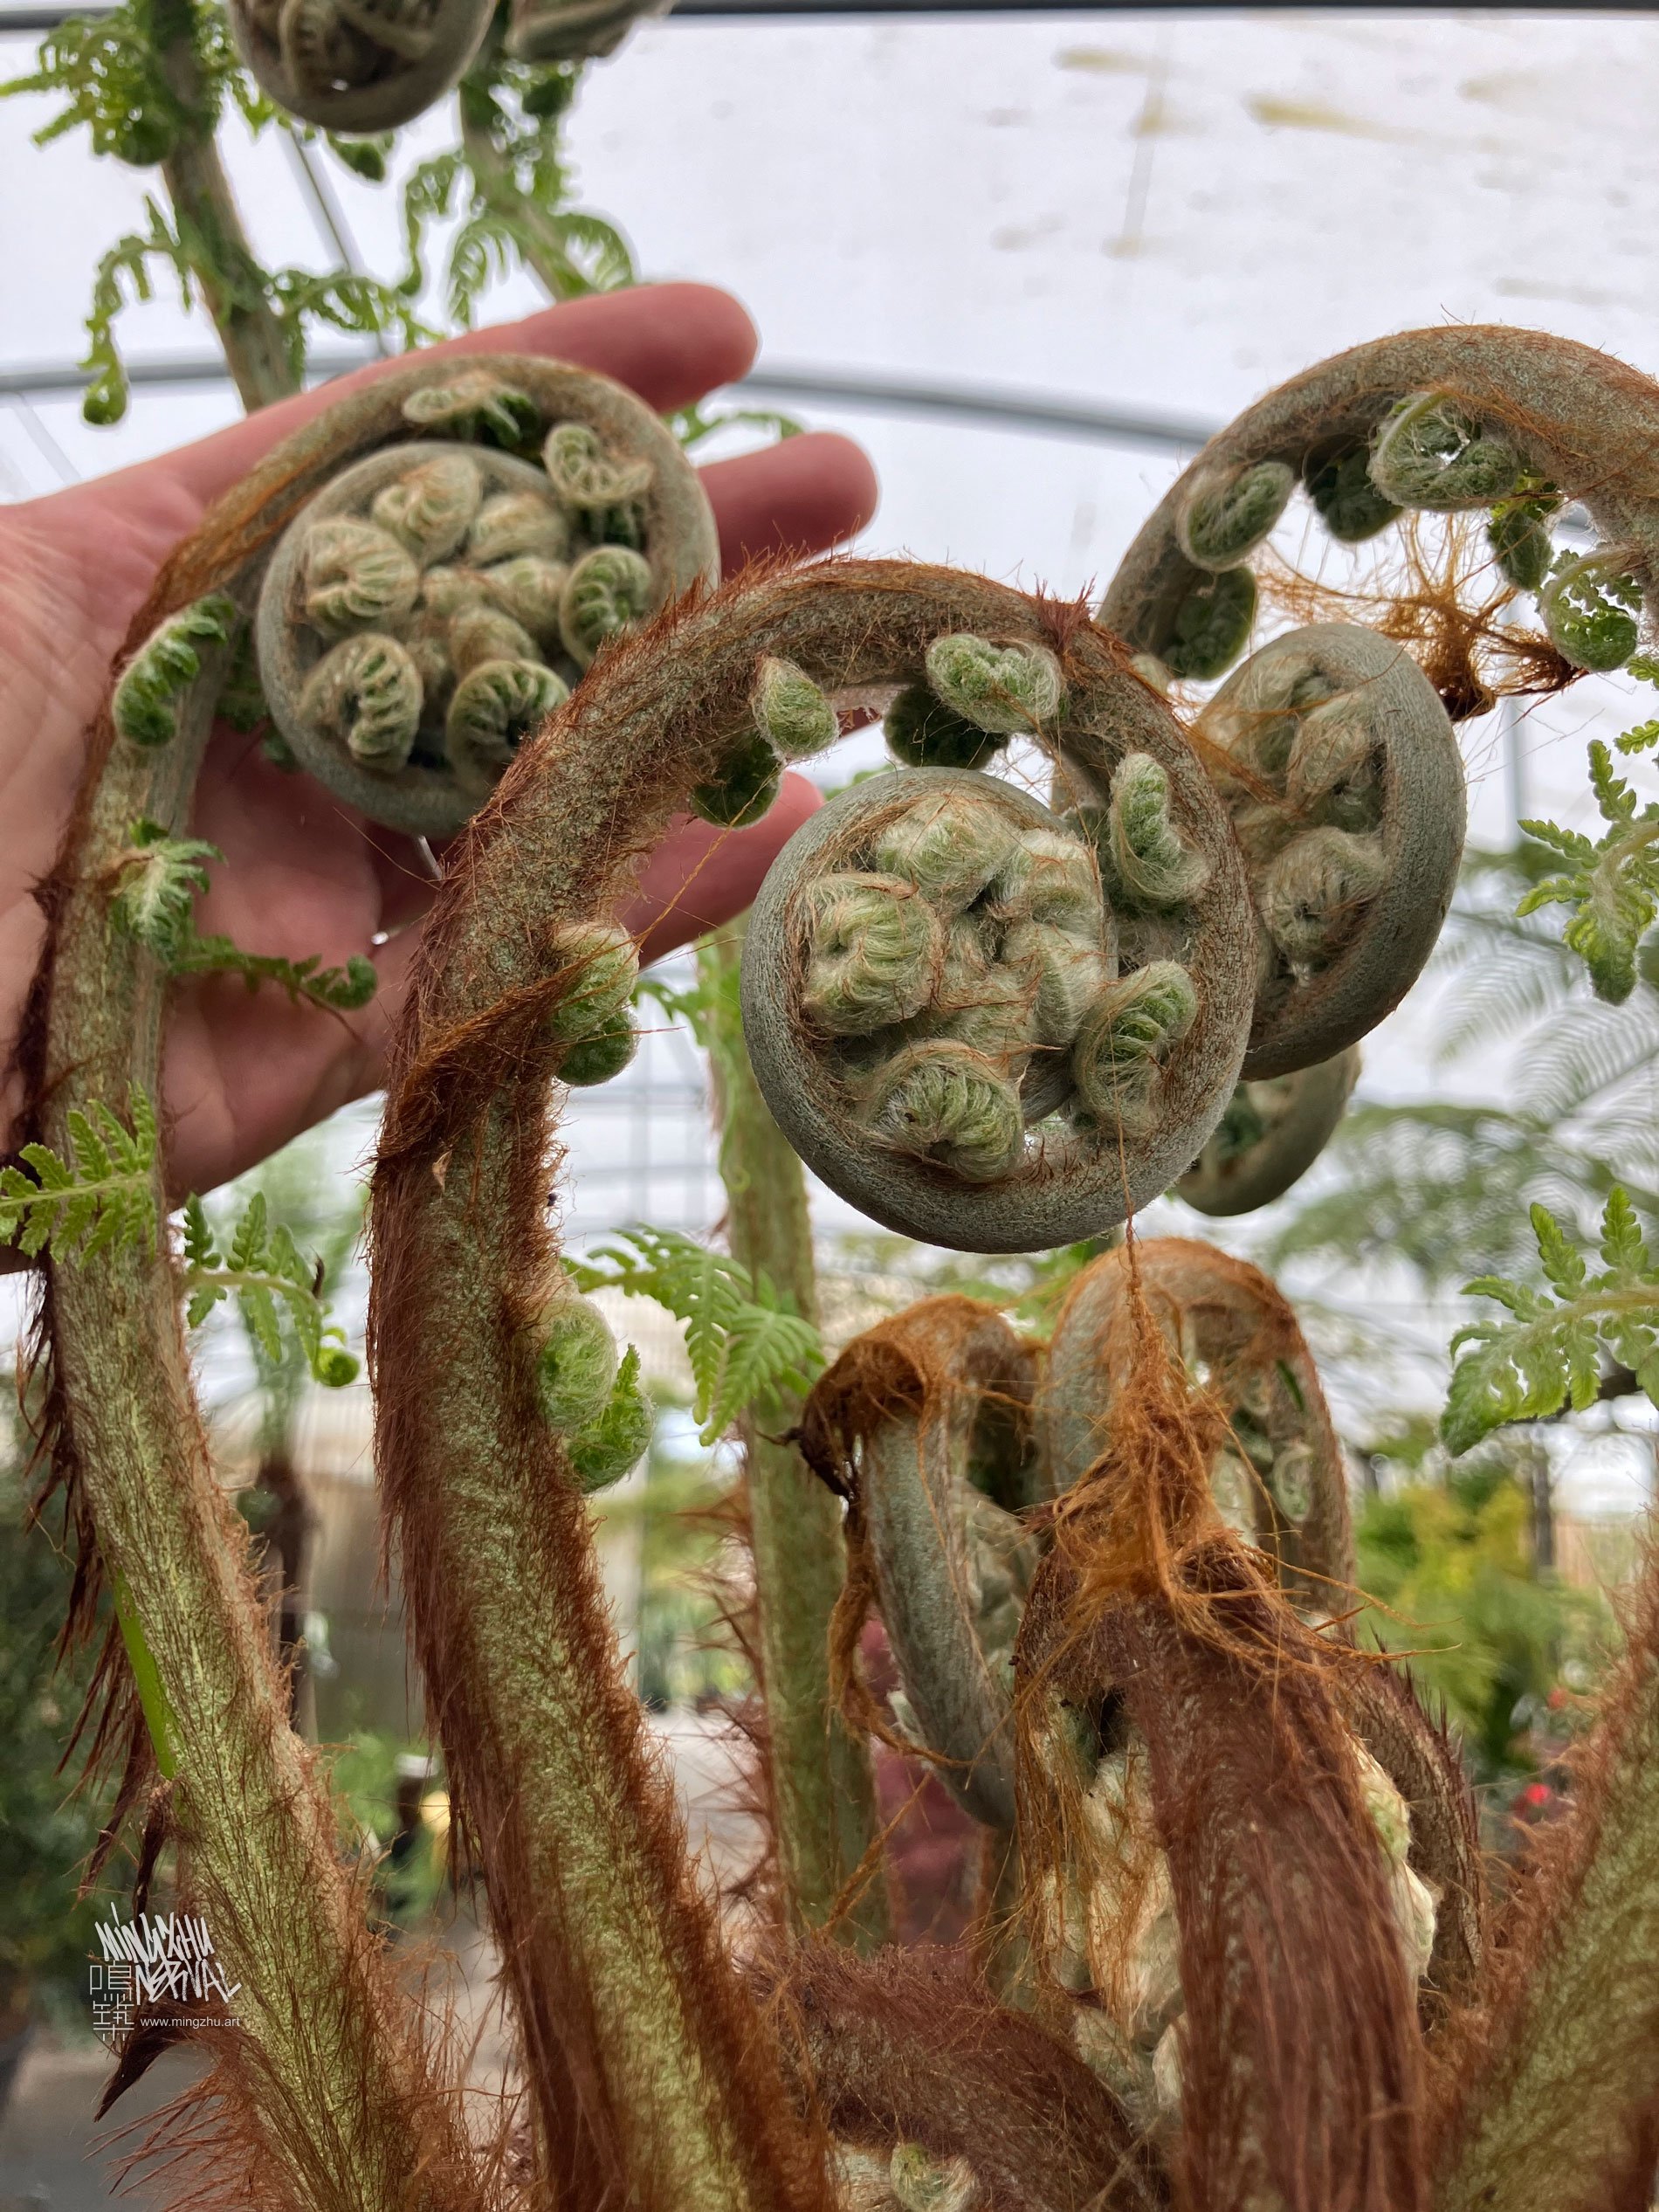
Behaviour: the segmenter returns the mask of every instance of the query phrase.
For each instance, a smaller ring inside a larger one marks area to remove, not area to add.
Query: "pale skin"
[[[377,1088],[432,881],[423,855],[407,838],[374,828],[308,778],[272,768],[252,738],[220,727],[198,782],[191,833],[224,853],[196,910],[201,930],[227,934],[247,950],[341,964],[355,952],[372,956],[382,982],[362,1012],[340,1017],[222,979],[180,988],[169,1013],[165,1073],[169,1183],[176,1192],[211,1189],[353,1099]],[[45,927],[32,892],[55,859],[83,767],[86,731],[102,702],[114,657],[164,558],[222,493],[288,432],[378,370],[367,370],[151,462],[0,512],[0,816],[9,829],[0,862],[0,1156],[26,1140],[11,1053]],[[571,303],[433,349],[539,353],[609,373],[661,410],[685,404],[744,374],[754,356],[754,327],[735,300],[705,286],[673,284]],[[874,473],[856,444],[819,433],[703,470],[719,529],[725,572],[761,554],[822,551],[858,530],[874,510]],[[774,853],[818,801],[812,785],[792,774],[767,817],[743,832],[686,822],[641,867],[638,892],[619,912],[650,961],[747,907]]]

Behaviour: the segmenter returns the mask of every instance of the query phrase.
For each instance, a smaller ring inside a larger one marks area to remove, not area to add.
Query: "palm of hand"
[[[306,776],[281,773],[263,758],[257,738],[220,727],[197,785],[191,831],[225,856],[197,906],[197,926],[251,951],[335,964],[368,950],[382,979],[377,996],[358,1014],[339,1016],[223,977],[177,989],[169,1016],[166,1071],[169,1179],[175,1190],[212,1188],[375,1083],[413,953],[416,920],[431,895],[424,855],[410,839],[376,828]],[[0,514],[0,807],[12,830],[0,856],[0,1047],[8,1065],[45,925],[32,892],[54,860],[82,774],[87,731],[103,700],[112,663],[166,555],[255,458],[327,398],[294,401],[165,458]],[[678,286],[580,303],[459,344],[554,353],[616,375],[659,407],[682,404],[743,372],[754,342],[742,311],[719,293]],[[810,438],[705,471],[728,567],[780,545],[817,551],[860,526],[872,503],[871,474],[857,450],[837,438]],[[816,801],[810,787],[793,777],[768,817],[748,831],[718,833],[691,823],[651,858],[623,914],[651,958],[746,906],[776,849]],[[13,1127],[22,1090],[10,1071],[0,1099],[7,1149],[29,1134]]]

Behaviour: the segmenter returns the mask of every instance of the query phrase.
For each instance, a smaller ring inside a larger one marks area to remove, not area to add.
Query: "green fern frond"
[[[111,715],[117,733],[128,741],[147,748],[166,745],[176,735],[179,697],[201,675],[201,646],[225,644],[238,618],[235,603],[224,594],[211,594],[169,616],[145,641],[125,668],[112,695]]]
[[[230,1234],[228,1252],[222,1251],[199,1197],[188,1198],[182,1210],[183,1267],[181,1274],[189,1326],[197,1327],[220,1302],[234,1294],[251,1338],[270,1363],[280,1363],[283,1353],[281,1320],[285,1314],[312,1375],[325,1387],[341,1387],[355,1379],[360,1363],[345,1347],[343,1332],[328,1320],[320,1267],[304,1260],[286,1226],[270,1223],[265,1194],[256,1191]]]
[[[1548,1417],[1566,1404],[1580,1410],[1595,1402],[1600,1389],[1602,1350],[1632,1370],[1649,1397],[1659,1404],[1659,1280],[1629,1196],[1615,1184],[1604,1209],[1599,1251],[1603,1268],[1593,1274],[1585,1253],[1542,1204],[1532,1204],[1531,1219],[1545,1286],[1486,1275],[1464,1285],[1468,1294],[1492,1299],[1511,1318],[1471,1323],[1457,1333],[1450,1347],[1456,1359],[1440,1430],[1448,1449],[1458,1455],[1506,1423]]]
[[[119,926],[160,958],[169,960],[191,935],[194,895],[208,888],[207,863],[224,860],[223,852],[203,841],[172,838],[160,823],[142,817],[132,825],[129,847],[116,864],[116,885],[111,910]]]
[[[1623,1003],[1635,985],[1637,944],[1659,913],[1659,856],[1652,850],[1659,838],[1659,803],[1650,803],[1640,810],[1635,789],[1618,775],[1607,746],[1597,739],[1589,747],[1590,781],[1607,832],[1598,843],[1547,821],[1525,821],[1522,829],[1568,859],[1570,872],[1545,879],[1527,892],[1516,911],[1524,916],[1547,904],[1566,904],[1576,909],[1564,933],[1564,942],[1584,961],[1597,995],[1613,1003]]]
[[[249,954],[224,934],[200,936],[190,934],[167,959],[170,972],[177,975],[239,975],[251,994],[267,982],[283,989],[294,1004],[305,1001],[338,1011],[357,1010],[372,1000],[379,982],[373,962],[364,955],[352,954],[343,968],[321,968],[317,954],[297,961],[279,956]]]
[[[624,1233],[622,1242],[597,1248],[588,1263],[566,1263],[577,1285],[584,1292],[608,1287],[654,1299],[683,1323],[695,1389],[694,1412],[706,1445],[718,1440],[743,1411],[774,1402],[780,1389],[805,1391],[824,1363],[820,1333],[762,1277],[757,1281],[735,1263],[678,1232],[643,1226]]]
[[[48,1248],[61,1259],[86,1259],[101,1251],[135,1248],[156,1238],[157,1219],[153,1183],[157,1129],[154,1106],[145,1092],[135,1084],[129,1093],[130,1132],[101,1101],[66,1115],[71,1155],[67,1160],[42,1142],[22,1146],[19,1157],[25,1165],[0,1168],[0,1245],[15,1242],[30,1258]]]

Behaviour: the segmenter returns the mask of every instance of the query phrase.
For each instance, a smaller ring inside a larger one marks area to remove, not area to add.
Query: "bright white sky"
[[[1486,320],[1554,330],[1659,369],[1659,164],[1653,160],[1659,22],[1638,17],[1284,15],[652,24],[590,74],[571,135],[584,199],[625,228],[647,272],[723,281],[748,303],[771,363],[975,382],[1219,423],[1278,378],[1358,341],[1423,322]],[[885,499],[864,548],[949,560],[1073,592],[1104,578],[1177,465],[1172,455],[816,406],[796,411],[861,436],[878,462]],[[142,224],[145,176],[92,159],[78,138],[33,149],[45,102],[0,104],[0,369],[73,360],[93,265],[120,231]],[[570,1225],[589,1232],[632,1213],[706,1227],[715,1203],[699,1123],[667,1097],[625,1104],[626,1082],[577,1117]],[[230,391],[139,394],[120,431],[86,430],[73,399],[0,405],[0,498],[25,497],[200,433],[233,413]],[[1624,716],[1614,686],[1585,687],[1520,724],[1526,808],[1584,820],[1583,736],[1601,717]],[[265,259],[324,264],[317,228],[286,149],[233,142],[231,169]],[[1370,1095],[1502,1095],[1502,1064],[1432,1069],[1422,990],[1367,1048]],[[389,275],[402,264],[396,198],[330,166],[331,181],[368,265]],[[1501,731],[1465,726],[1474,835],[1500,842],[1512,810]],[[211,331],[159,300],[124,326],[133,357],[210,352]],[[1611,1503],[1652,1478],[1644,1456],[1614,1447],[1571,1478],[1586,1507]],[[683,1083],[687,1056],[664,1039],[639,1063],[641,1081]],[[408,158],[451,141],[443,112],[409,133]],[[1443,1317],[1395,1314],[1427,1347],[1444,1343]],[[0,74],[25,69],[31,42],[0,35]],[[533,302],[522,279],[501,288],[503,314]],[[1429,1364],[1415,1393],[1432,1402],[1444,1371]],[[1387,1286],[1356,1286],[1382,1316]]]

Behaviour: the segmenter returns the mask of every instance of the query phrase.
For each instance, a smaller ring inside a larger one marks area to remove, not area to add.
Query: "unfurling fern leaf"
[[[172,838],[161,823],[142,817],[132,824],[130,847],[117,865],[117,885],[111,907],[117,924],[157,956],[169,961],[191,939],[194,897],[208,888],[207,864],[224,858],[218,848],[203,841]]]
[[[1507,1422],[1548,1417],[1568,1403],[1577,1411],[1594,1403],[1600,1392],[1602,1349],[1635,1373],[1641,1389],[1659,1403],[1659,1278],[1627,1193],[1615,1185],[1605,1206],[1600,1249],[1604,1269],[1592,1275],[1584,1255],[1545,1207],[1534,1203],[1530,1213],[1546,1287],[1495,1277],[1479,1277],[1464,1286],[1467,1293],[1494,1299],[1513,1318],[1470,1324],[1453,1338],[1452,1351],[1472,1345],[1456,1362],[1440,1427],[1451,1451],[1459,1454]]]
[[[1571,864],[1571,872],[1549,878],[1529,891],[1516,911],[1520,917],[1550,904],[1568,904],[1577,908],[1565,932],[1565,942],[1584,960],[1597,995],[1616,1004],[1628,997],[1635,983],[1637,944],[1659,913],[1659,804],[1650,801],[1638,814],[1635,791],[1616,773],[1607,746],[1597,739],[1589,746],[1590,779],[1607,832],[1599,842],[1547,821],[1524,820],[1522,830],[1561,855]],[[1621,750],[1631,753],[1648,741],[1645,729],[1636,729],[1620,741]]]
[[[136,1247],[156,1236],[157,1220],[151,1176],[155,1157],[156,1122],[153,1103],[138,1085],[129,1092],[130,1133],[101,1100],[66,1115],[72,1158],[66,1160],[45,1143],[30,1142],[18,1154],[25,1166],[0,1168],[0,1245],[16,1242],[31,1258],[50,1247],[58,1258],[86,1259],[107,1248]]]
[[[607,1287],[656,1299],[683,1323],[696,1395],[693,1409],[705,1444],[714,1443],[743,1411],[772,1400],[781,1387],[804,1392],[824,1362],[819,1333],[768,1282],[679,1232],[643,1226],[624,1233],[623,1243],[599,1247],[587,1264],[570,1263],[571,1276],[584,1292]]]
[[[345,1347],[342,1330],[328,1321],[320,1279],[320,1267],[313,1268],[300,1256],[286,1227],[270,1224],[264,1193],[255,1193],[231,1235],[229,1253],[221,1251],[200,1199],[191,1196],[183,1207],[183,1281],[188,1323],[194,1328],[226,1297],[235,1294],[251,1333],[261,1352],[273,1363],[282,1359],[281,1315],[286,1313],[314,1380],[328,1388],[342,1387],[355,1378],[359,1362]]]

